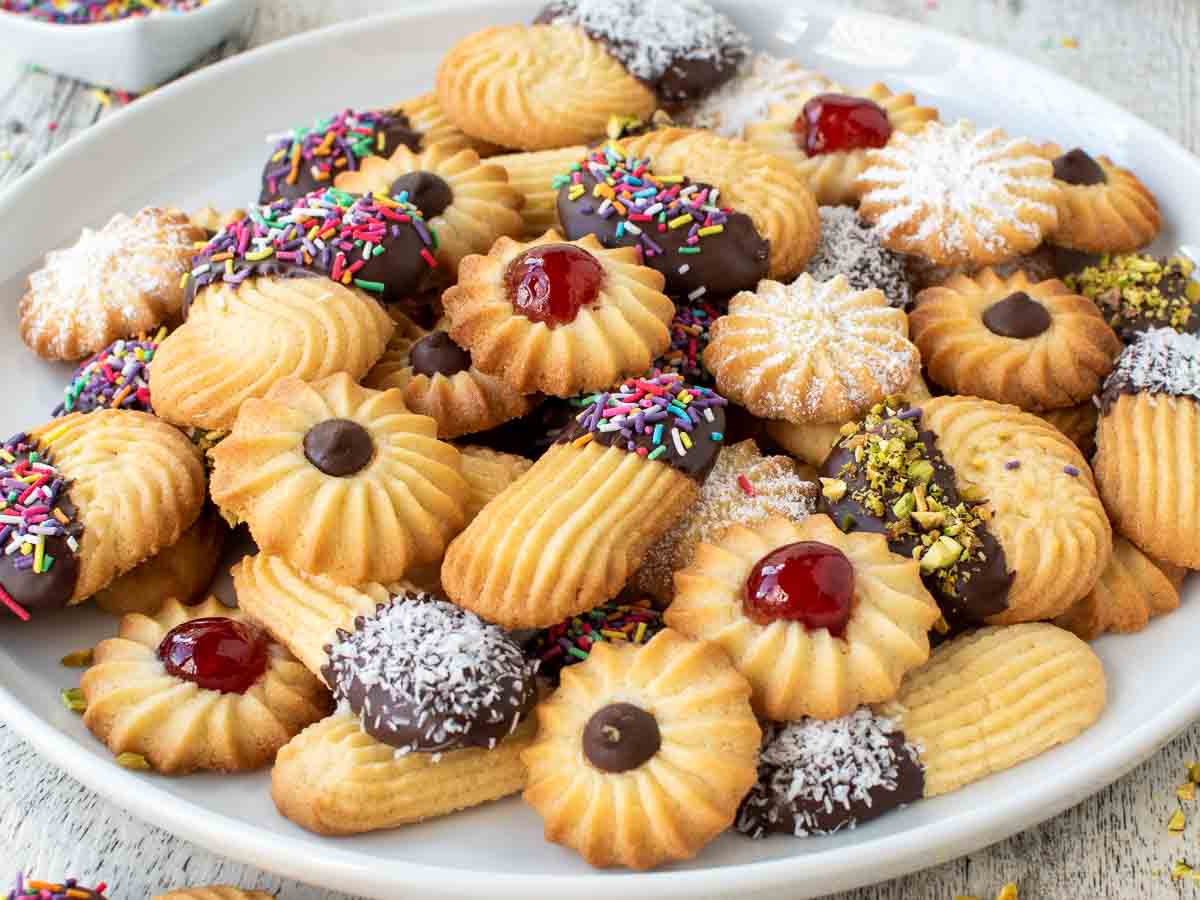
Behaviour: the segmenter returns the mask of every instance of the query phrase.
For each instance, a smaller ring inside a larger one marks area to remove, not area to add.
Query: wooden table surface
[[[951,900],[960,894],[991,898],[1007,881],[1018,884],[1022,900],[1154,900],[1200,894],[1200,884],[1170,879],[1172,864],[1182,858],[1200,867],[1200,820],[1179,837],[1168,835],[1167,821],[1179,805],[1174,795],[1189,763],[1200,758],[1200,727],[1198,723],[1132,773],[1054,820],[977,853],[898,880],[837,896],[837,900]],[[1200,0],[857,0],[853,5],[922,22],[1009,49],[1094,88],[1169,133],[1196,153],[1200,148]],[[114,884],[117,900],[136,900],[175,886],[222,882],[275,892],[287,900],[343,900],[344,895],[298,884],[222,858],[138,821],[46,763],[0,723],[0,884],[18,869],[53,878],[75,873]],[[86,86],[45,74],[0,56],[0,186],[7,183],[99,118],[120,114],[121,100],[96,94]],[[238,37],[212,55],[213,59],[301,31],[403,5],[374,0],[264,0],[257,16]]]

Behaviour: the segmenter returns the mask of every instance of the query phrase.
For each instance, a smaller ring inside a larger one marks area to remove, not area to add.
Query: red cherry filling
[[[825,628],[838,637],[843,636],[850,615],[854,585],[854,569],[848,558],[837,548],[821,542],[805,541],[783,546],[764,556],[753,568],[747,580],[743,607],[748,618],[763,626],[779,620],[802,622],[809,630]]]
[[[793,126],[798,141],[808,156],[867,148],[884,147],[892,133],[892,128],[885,110],[871,100],[839,94],[820,94],[807,101]]]
[[[228,693],[245,693],[265,671],[267,663],[267,641],[264,633],[254,626],[223,617],[197,618],[176,626],[162,639],[157,654],[170,674],[198,685],[203,688]]]
[[[571,244],[555,243],[537,246],[521,254],[509,264],[506,275],[506,285],[509,299],[516,311],[533,321],[545,323],[551,327],[572,322],[581,308],[597,300],[605,271],[593,255]]]

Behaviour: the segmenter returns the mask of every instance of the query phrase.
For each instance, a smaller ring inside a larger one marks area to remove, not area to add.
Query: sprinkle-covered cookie
[[[51,414],[57,417],[74,412],[89,412],[101,408],[121,408],[153,413],[149,385],[149,365],[159,344],[166,335],[165,327],[152,338],[140,334],[136,339],[118,340],[82,364],[65,390],[63,400]]]
[[[912,292],[904,256],[884,247],[875,228],[863,222],[853,208],[842,206],[821,206],[819,210],[821,225],[820,242],[805,271],[817,281],[828,281],[839,275],[844,276],[851,288],[857,291],[876,289],[882,291],[890,306],[903,309],[911,303]]]
[[[527,655],[538,663],[537,674],[557,684],[562,669],[586,661],[595,645],[604,642],[642,644],[649,641],[664,627],[661,614],[646,597],[626,602],[619,600],[603,604],[536,633],[526,648]]]
[[[1126,342],[1132,341],[1138,333],[1155,328],[1168,327],[1181,332],[1193,333],[1200,330],[1200,280],[1194,279],[1195,263],[1185,256],[1157,257],[1147,254],[1122,254],[1104,256],[1065,278],[1067,285],[1095,302],[1113,329]]]
[[[703,363],[703,353],[709,343],[711,325],[724,313],[724,309],[707,302],[701,301],[697,303],[679,306],[670,326],[671,344],[667,351],[655,360],[654,368],[663,372],[675,372],[683,376],[690,382],[701,385],[712,385],[713,379]]]
[[[84,887],[77,878],[69,878],[61,882],[47,881],[25,877],[22,873],[18,873],[14,887],[7,895],[7,900],[25,900],[25,898],[37,898],[37,900],[107,900],[105,893],[108,889],[106,882],[101,882],[92,887]]]

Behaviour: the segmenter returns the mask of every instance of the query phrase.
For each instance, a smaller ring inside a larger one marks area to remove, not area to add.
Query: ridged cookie
[[[1084,640],[1091,640],[1106,632],[1130,633],[1142,630],[1152,618],[1174,611],[1180,604],[1179,589],[1187,570],[1169,563],[1156,561],[1147,556],[1120,534],[1114,536],[1113,552],[1108,565],[1090,593],[1063,614],[1055,618],[1053,623],[1072,632]]]
[[[244,889],[228,885],[212,885],[181,888],[153,897],[152,900],[274,900],[274,895],[261,891]]]
[[[376,391],[356,385],[348,374],[342,373],[311,384],[290,377],[277,383],[261,398],[246,401],[229,436],[210,452],[215,464],[210,487],[215,504],[247,523],[261,551],[282,556],[300,569],[351,584],[397,581],[410,567],[437,560],[464,522],[468,487],[462,476],[458,450],[437,439],[434,420],[409,413],[398,390]]]
[[[272,774],[272,797],[281,814],[307,830],[324,835],[347,835],[392,828],[475,806],[521,791],[528,776],[519,756],[537,732],[533,719],[524,721],[513,734],[491,750],[468,748],[435,755],[424,753],[397,754],[394,748],[366,734],[355,716],[348,712],[339,712],[307,728],[280,750]]]
[[[764,121],[748,124],[743,135],[746,140],[792,163],[801,173],[820,205],[856,205],[858,197],[857,177],[867,166],[867,147],[809,155],[805,149],[806,129],[802,127],[806,103],[825,96],[844,97],[870,101],[883,112],[893,134],[915,134],[928,122],[938,119],[938,110],[917,105],[912,93],[894,94],[886,85],[877,82],[863,89],[837,92],[822,88],[808,92],[785,103],[773,105]]]
[[[238,286],[214,285],[200,292],[190,307],[187,321],[161,344],[150,367],[156,413],[173,424],[211,429],[231,429],[244,400],[261,397],[278,381],[289,376],[312,382],[343,371],[356,380],[363,377],[382,355],[394,326],[383,307],[367,294],[323,278],[264,278],[249,279]]]
[[[974,276],[956,275],[943,285],[921,291],[909,319],[912,336],[931,380],[952,393],[976,396],[1034,411],[1075,406],[1091,398],[1111,369],[1122,345],[1093,302],[1072,292],[1057,278],[1034,283],[1021,271],[1003,278],[988,267]]]
[[[523,240],[535,239],[549,230],[558,228],[557,198],[558,190],[553,184],[555,177],[561,175],[586,155],[588,148],[582,144],[562,148],[500,155],[489,160],[504,167],[508,173],[510,185],[524,197],[524,204],[520,211],[525,225],[520,236]]]
[[[276,752],[304,727],[328,714],[332,703],[323,685],[280,646],[267,641],[261,670],[244,691],[215,690],[168,672],[158,654],[160,644],[170,631],[193,620],[214,618],[242,622],[243,614],[213,599],[192,608],[170,601],[153,618],[134,613],[122,619],[118,637],[103,641],[95,648],[94,663],[81,678],[81,688],[87,704],[83,723],[116,754],[139,753],[157,771],[176,775],[198,770],[241,771],[257,768],[273,760]]]
[[[749,686],[714,644],[689,640],[667,629],[643,646],[597,643],[586,662],[563,670],[560,688],[537,708],[539,736],[521,756],[530,769],[524,799],[543,817],[546,839],[574,849],[591,865],[645,869],[674,860],[688,859],[732,824],[741,799],[753,782],[761,732],[749,705]]]
[[[936,648],[927,664],[907,676],[896,699],[882,707],[882,712],[899,723],[908,739],[919,747],[925,774],[925,797],[938,796],[1023,762],[1079,735],[1097,720],[1106,703],[1106,680],[1100,660],[1082,640],[1051,624],[1034,623],[985,628],[960,636]]]
[[[1039,412],[1037,415],[1058,429],[1074,442],[1086,459],[1091,460],[1096,448],[1096,433],[1099,415],[1099,409],[1091,398],[1075,406]]]
[[[462,466],[462,473],[470,489],[466,505],[466,518],[469,523],[492,501],[532,467],[532,461],[517,455],[495,451],[485,447],[462,444],[459,448]]]
[[[860,704],[886,700],[894,696],[905,673],[925,662],[929,655],[928,631],[939,618],[938,605],[922,584],[917,561],[890,552],[883,535],[862,533],[843,534],[826,515],[813,515],[798,523],[776,516],[747,526],[733,525],[711,543],[700,544],[691,565],[675,574],[676,595],[664,618],[668,626],[697,639],[719,643],[753,687],[752,703],[760,717],[780,721],[810,716],[830,720],[847,714]],[[759,561],[781,547],[810,540],[836,548],[849,560],[853,573],[853,597],[842,635],[785,618],[761,623],[750,618],[744,608],[748,580]]]
[[[457,128],[441,107],[434,91],[397,103],[396,108],[405,114],[416,129],[421,132],[423,147],[438,143],[455,150],[465,148],[472,149],[483,159],[501,152],[501,148],[492,143],[474,138]]]
[[[441,107],[456,125],[469,135],[506,147],[527,150],[554,149],[602,137],[610,115],[630,115],[645,119],[655,110],[655,95],[628,72],[599,42],[591,39],[582,29],[568,26],[511,26],[485,28],[462,39],[441,59],[435,87]]]

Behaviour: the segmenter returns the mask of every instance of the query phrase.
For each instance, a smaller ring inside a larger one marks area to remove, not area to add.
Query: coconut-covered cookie
[[[839,275],[844,276],[852,289],[859,291],[879,289],[892,307],[906,309],[912,301],[912,290],[905,256],[883,247],[876,229],[861,220],[854,209],[843,206],[822,206],[819,210],[821,230],[819,243],[805,270],[816,281],[829,281]]]

